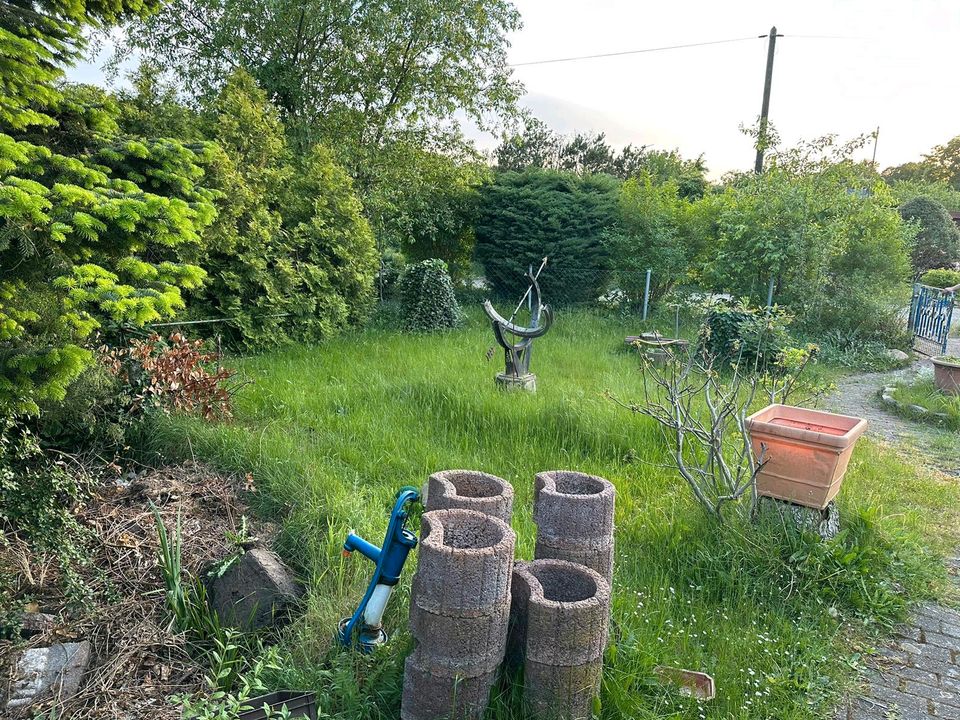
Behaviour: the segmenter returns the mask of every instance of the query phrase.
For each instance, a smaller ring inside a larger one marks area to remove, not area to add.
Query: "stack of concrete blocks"
[[[418,568],[413,580],[409,625],[417,646],[406,662],[401,712],[402,720],[472,720],[482,716],[488,705],[490,692],[505,651],[509,615],[515,544],[515,535],[505,520],[473,510],[445,509],[426,512],[422,517]]]
[[[615,489],[612,483],[600,477],[571,471],[549,471],[536,474],[533,517],[537,526],[535,559],[560,559],[584,565],[598,572],[609,584],[612,580],[614,556],[614,517]]]
[[[543,559],[514,565],[510,646],[520,651],[524,665],[524,700],[529,717],[545,720],[589,720],[592,716],[594,699],[599,692],[603,655],[607,640],[610,609],[610,585],[598,572],[583,565],[563,560]]]
[[[429,477],[426,495],[426,510],[457,509],[474,510],[500,519],[509,525],[512,517],[514,494],[512,486],[506,481],[494,475],[472,470],[445,470],[433,474]]]

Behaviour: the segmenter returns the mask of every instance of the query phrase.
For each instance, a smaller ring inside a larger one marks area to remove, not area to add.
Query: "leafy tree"
[[[604,236],[604,243],[608,250],[617,287],[626,293],[629,300],[635,304],[642,300],[645,288],[647,268],[651,269],[651,293],[654,298],[661,296],[685,275],[690,263],[690,252],[681,228],[687,204],[680,197],[677,183],[671,180],[657,186],[648,172],[643,171],[638,178],[628,180],[620,187],[619,218],[615,227]]]
[[[63,64],[77,57],[84,47],[84,31],[96,27],[101,28],[152,9],[153,3],[134,0],[93,0],[78,3],[53,0],[44,3],[7,5],[0,14],[0,60],[4,81],[0,89],[0,405],[6,412],[36,412],[38,399],[61,398],[92,356],[83,341],[104,322],[141,324],[172,315],[183,305],[180,289],[195,287],[204,279],[200,267],[177,261],[176,248],[200,242],[202,229],[214,219],[213,194],[201,185],[211,149],[202,145],[188,146],[174,141],[129,139],[118,134],[116,105],[95,87],[59,87]]]
[[[531,169],[520,173],[510,172],[498,174],[494,182],[482,188],[476,231],[476,257],[483,264],[487,278],[496,294],[511,296],[521,293],[527,286],[525,275],[529,264],[538,267],[543,256],[549,256],[549,265],[539,280],[547,301],[555,304],[596,300],[607,284],[609,273],[609,254],[602,240],[604,232],[616,223],[618,182],[614,178],[603,175],[580,177],[567,173]]]
[[[715,286],[761,303],[766,301],[767,281],[774,279],[774,301],[791,309],[800,328],[809,331],[832,329],[878,335],[889,330],[909,275],[908,249],[914,232],[896,213],[888,187],[876,178],[870,183],[862,166],[848,159],[854,145],[837,146],[831,137],[789,151],[773,154],[764,174],[742,176],[728,191],[718,221],[718,240],[709,278]]]
[[[960,212],[960,190],[956,190],[943,181],[929,182],[914,180],[896,180],[887,182],[899,207],[918,196],[924,196],[935,200],[943,205],[947,211]]]
[[[490,178],[490,172],[477,155],[461,141],[437,151],[425,149],[423,139],[415,136],[394,141],[384,149],[380,181],[366,197],[365,207],[381,248],[401,249],[409,259],[415,261],[437,258],[445,261],[452,278],[461,278],[469,269],[475,244],[474,225],[479,197],[477,189]]]
[[[501,171],[521,171],[528,168],[551,169],[559,169],[559,160],[562,143],[561,138],[543,122],[536,118],[527,118],[522,132],[504,136],[495,152],[497,168]]]
[[[389,3],[358,3],[347,0],[279,0],[270,4],[256,0],[170,0],[159,13],[132,23],[126,35],[126,45],[180,75],[188,91],[199,97],[215,94],[236,68],[246,68],[299,132],[304,148],[319,140],[336,140],[354,151],[375,149],[397,127],[445,120],[458,108],[481,123],[491,114],[511,111],[519,90],[506,63],[507,34],[520,26],[519,14],[508,0],[401,0]]]
[[[911,162],[886,169],[883,174],[887,181],[944,182],[960,192],[960,135],[953,138],[943,145],[936,146],[918,162]]]
[[[579,174],[606,173],[625,180],[645,172],[657,183],[675,180],[682,198],[700,198],[707,190],[706,169],[702,156],[692,161],[683,159],[677,151],[653,151],[644,146],[627,145],[619,151],[608,144],[604,133],[589,135],[579,133],[566,139],[535,118],[528,118],[521,133],[504,136],[495,152],[498,169],[502,171],[519,171],[530,168],[571,171]]]
[[[912,260],[915,277],[930,269],[946,266],[960,259],[960,231],[942,204],[936,200],[925,196],[917,196],[901,206],[900,213],[905,221],[915,223],[920,227],[912,248]]]
[[[647,173],[655,183],[676,182],[679,197],[687,199],[696,199],[705,195],[708,185],[706,178],[707,169],[702,155],[693,160],[683,159],[675,149],[670,151],[651,151],[644,154],[636,163],[637,168],[630,170],[630,174],[635,176],[642,172]]]
[[[217,150],[207,168],[208,183],[217,190],[217,218],[204,234],[204,245],[186,250],[183,256],[210,271],[206,285],[191,296],[191,314],[204,318],[229,318],[229,323],[213,327],[233,346],[261,349],[291,340],[317,341],[364,317],[369,304],[376,263],[369,226],[363,218],[349,178],[326,151],[319,147],[299,159],[291,153],[279,114],[250,74],[240,70],[228,78],[221,92],[195,112],[181,105],[171,90],[147,67],[134,79],[135,92],[122,97],[126,123],[138,128],[154,117],[164,117],[171,127],[215,141]]]

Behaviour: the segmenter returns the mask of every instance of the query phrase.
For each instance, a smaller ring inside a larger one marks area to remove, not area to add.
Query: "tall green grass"
[[[405,621],[412,561],[385,620],[394,635],[389,645],[371,658],[341,652],[332,641],[338,618],[350,614],[370,575],[370,564],[356,556],[343,559],[339,550],[349,528],[379,544],[394,492],[402,485],[421,485],[431,471],[448,468],[481,469],[507,478],[516,488],[515,518],[519,557],[532,557],[535,528],[531,518],[533,475],[543,469],[575,469],[608,477],[618,488],[613,624],[601,700],[603,718],[823,718],[838,690],[855,678],[861,651],[903,614],[908,602],[941,594],[946,583],[937,555],[958,541],[960,494],[955,483],[927,474],[867,439],[858,446],[839,500],[846,531],[828,544],[772,522],[718,526],[705,516],[669,464],[668,448],[654,422],[630,414],[603,397],[606,391],[626,400],[640,398],[637,358],[622,348],[623,337],[642,328],[626,321],[568,312],[535,347],[532,366],[539,378],[538,394],[503,394],[492,381],[502,362],[487,324],[474,314],[466,328],[436,336],[405,335],[380,329],[353,334],[317,348],[296,348],[234,362],[252,383],[238,396],[235,421],[217,426],[179,417],[160,419],[143,434],[142,447],[149,460],[197,458],[229,471],[254,474],[261,511],[281,521],[280,550],[310,578],[307,613],[284,639],[285,669],[275,682],[318,690],[324,712],[343,718],[398,718],[403,659],[410,646]],[[657,686],[651,671],[659,663],[707,671],[717,678],[718,699],[702,705]],[[503,689],[493,702],[491,717],[523,717],[515,693]]]

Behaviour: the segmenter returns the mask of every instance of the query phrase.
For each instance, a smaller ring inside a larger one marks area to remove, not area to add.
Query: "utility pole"
[[[776,42],[776,38],[783,36],[777,34],[777,29],[774,25],[768,35],[762,35],[757,37],[769,37],[764,87],[757,145],[758,143],[755,165],[755,171],[758,175],[763,169],[764,147],[766,140],[773,69],[774,55]]]
[[[880,129],[879,124],[874,134],[874,144],[872,158],[872,163],[875,167],[876,163],[876,156],[878,140]]]

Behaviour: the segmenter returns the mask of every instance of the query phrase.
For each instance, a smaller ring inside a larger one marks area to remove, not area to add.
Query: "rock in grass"
[[[49,647],[31,648],[22,651],[17,659],[8,695],[5,699],[3,706],[7,711],[18,711],[55,696],[62,701],[74,696],[79,689],[82,677],[89,664],[91,656],[90,644],[87,640],[74,643],[59,643]]]
[[[294,578],[291,572],[274,553],[262,548],[255,548],[246,552],[223,574],[208,581],[207,586],[210,605],[224,624],[249,630],[255,630],[282,625],[289,619],[292,610],[303,594],[303,588]]]
[[[886,349],[885,354],[891,361],[900,364],[905,364],[910,360],[910,356],[904,351],[897,349]]]

